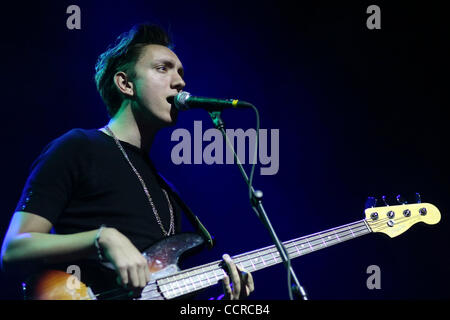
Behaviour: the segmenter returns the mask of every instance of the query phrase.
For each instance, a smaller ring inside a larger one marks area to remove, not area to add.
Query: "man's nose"
[[[186,85],[186,84],[183,78],[177,73],[172,81],[172,88],[174,88],[178,90],[182,90]]]

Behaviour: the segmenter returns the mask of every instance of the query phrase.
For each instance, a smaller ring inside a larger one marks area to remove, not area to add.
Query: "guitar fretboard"
[[[161,292],[166,299],[172,299],[193,292],[212,286],[216,284],[223,279],[226,274],[222,267],[222,261],[220,260],[208,264],[181,271],[173,275],[158,279],[157,283]],[[370,233],[370,229],[364,220],[361,220],[356,222],[295,239],[290,240],[283,243],[291,259],[361,236]],[[273,245],[264,248],[245,253],[232,257],[234,262],[239,266],[247,271],[252,272],[281,263],[282,259],[276,247]],[[145,289],[142,293],[142,299],[151,299],[151,292],[146,292]]]

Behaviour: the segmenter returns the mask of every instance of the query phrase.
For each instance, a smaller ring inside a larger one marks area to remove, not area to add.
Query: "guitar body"
[[[26,299],[37,300],[93,300],[104,297],[106,299],[131,299],[129,292],[115,285],[114,277],[110,277],[113,285],[109,288],[108,294],[94,292],[90,286],[96,287],[94,283],[83,283],[83,270],[81,267],[80,272],[80,280],[75,275],[59,270],[47,270],[35,276],[28,281],[24,287]],[[142,291],[150,291],[154,292],[152,300],[161,300],[165,299],[163,295],[159,293],[157,286],[156,280],[163,277],[173,274],[179,271],[178,262],[180,257],[185,253],[195,248],[200,248],[204,241],[202,237],[197,234],[191,233],[184,233],[165,238],[156,243],[142,253],[147,259],[149,269],[151,273],[151,279],[148,286]],[[113,272],[113,266],[109,263],[105,263],[103,268],[110,269],[106,271],[115,276],[115,271]]]

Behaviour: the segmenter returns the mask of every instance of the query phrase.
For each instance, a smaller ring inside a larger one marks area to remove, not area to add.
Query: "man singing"
[[[121,285],[130,291],[139,292],[150,280],[151,275],[146,258],[140,253],[159,240],[180,232],[180,215],[182,211],[173,191],[158,174],[148,156],[155,136],[159,129],[175,124],[178,110],[173,106],[173,97],[185,87],[182,64],[171,48],[169,37],[160,27],[143,24],[119,36],[115,44],[109,47],[98,59],[95,77],[97,88],[108,110],[110,121],[100,129],[74,129],[48,144],[34,163],[2,245],[2,266],[4,270],[18,269],[29,271],[56,264],[68,265],[72,262],[97,259],[111,264]],[[223,256],[228,275],[223,280],[225,294],[230,300],[245,297],[254,290],[252,275],[238,268],[227,254]]]

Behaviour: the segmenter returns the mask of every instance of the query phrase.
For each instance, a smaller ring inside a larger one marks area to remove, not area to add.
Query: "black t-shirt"
[[[98,130],[73,129],[46,146],[34,163],[16,210],[29,212],[47,218],[53,225],[56,234],[68,234],[98,229],[101,224],[119,229],[141,252],[163,237],[162,233],[147,197],[139,180],[112,137]],[[168,201],[162,191],[162,186],[168,189],[175,217],[176,233],[180,228],[180,206],[174,201],[172,192],[158,174],[147,154],[137,147],[125,142],[121,141],[123,147],[132,163],[143,179],[155,205],[165,230],[169,230],[170,217]]]

